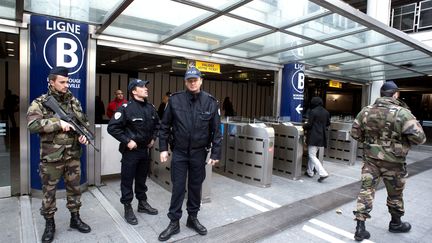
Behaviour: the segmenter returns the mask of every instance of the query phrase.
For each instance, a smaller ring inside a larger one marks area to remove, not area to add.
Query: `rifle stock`
[[[99,150],[94,144],[95,135],[89,130],[87,128],[75,115],[74,113],[70,114],[67,114],[61,107],[55,99],[54,97],[50,96],[48,96],[47,100],[42,104],[48,108],[49,108],[59,116],[61,120],[63,120],[71,124],[79,135],[81,135],[85,136],[90,145],[92,145],[97,152],[99,152]]]

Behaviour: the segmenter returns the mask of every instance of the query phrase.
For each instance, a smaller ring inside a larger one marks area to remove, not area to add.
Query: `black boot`
[[[207,233],[207,229],[198,221],[197,217],[191,216],[189,215],[188,217],[186,226],[195,230],[198,234],[202,235],[206,235]]]
[[[70,227],[78,230],[79,232],[84,233],[89,233],[91,230],[90,226],[83,222],[80,217],[79,212],[71,212],[71,214]]]
[[[170,239],[171,236],[180,232],[179,220],[175,221],[171,221],[167,228],[160,234],[158,238],[160,242],[161,241],[165,241],[169,239]]]
[[[158,214],[158,210],[150,206],[150,204],[145,200],[140,200],[139,202],[137,211],[141,213],[146,213],[152,215],[156,215]]]
[[[392,215],[392,218],[389,224],[389,231],[393,233],[405,233],[411,230],[411,225],[407,222],[402,222],[401,220],[401,216],[396,215]]]
[[[130,203],[128,204],[124,204],[124,215],[126,222],[132,225],[137,225],[138,223],[138,221],[133,211],[131,204]]]
[[[365,225],[365,221],[357,220],[356,233],[355,231],[354,239],[357,241],[361,241],[365,239],[369,239],[370,237],[370,233],[366,230]]]
[[[45,218],[46,222],[46,224],[44,232],[42,238],[42,242],[45,243],[49,243],[53,241],[55,232],[55,223],[54,218]]]

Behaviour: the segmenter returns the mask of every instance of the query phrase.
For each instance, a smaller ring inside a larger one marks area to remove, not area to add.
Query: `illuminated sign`
[[[202,72],[220,73],[220,64],[212,63],[209,62],[195,61],[195,67],[198,69]]]
[[[342,83],[338,81],[332,80],[330,80],[328,85],[329,87],[338,88],[342,88]]]

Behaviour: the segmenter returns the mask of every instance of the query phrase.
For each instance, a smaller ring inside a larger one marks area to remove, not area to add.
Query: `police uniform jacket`
[[[159,141],[160,151],[168,151],[168,143],[169,141],[172,149],[178,149],[188,151],[195,149],[207,148],[211,148],[211,153],[210,158],[216,160],[221,159],[221,143],[222,139],[220,131],[220,116],[218,106],[218,101],[212,96],[206,92],[201,91],[195,95],[187,91],[181,91],[171,95],[164,113],[159,134]]]
[[[110,134],[120,142],[120,148],[125,146],[132,140],[136,142],[138,146],[138,148],[146,146],[150,143],[152,139],[156,139],[159,126],[159,119],[155,107],[146,101],[140,101],[132,99],[127,103],[120,106],[110,121],[107,129],[109,134]]]

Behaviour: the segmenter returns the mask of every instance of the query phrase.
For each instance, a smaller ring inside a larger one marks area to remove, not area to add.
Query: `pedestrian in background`
[[[124,215],[125,219],[129,224],[136,225],[138,221],[133,211],[131,204],[133,197],[133,191],[132,187],[135,179],[135,196],[139,202],[137,211],[153,215],[159,214],[156,208],[151,207],[147,200],[147,193],[146,179],[148,175],[150,160],[149,148],[152,147],[157,136],[159,125],[159,119],[154,106],[147,101],[148,93],[148,88],[145,86],[150,82],[136,79],[129,83],[128,89],[131,99],[128,103],[122,105],[115,113],[108,125],[108,132],[120,142],[119,150],[122,155],[121,166],[121,196],[120,201],[124,206]]]
[[[55,67],[50,72],[48,78],[49,81],[48,92],[33,100],[28,110],[27,114],[28,128],[31,133],[38,133],[40,137],[40,160],[39,169],[42,185],[43,197],[40,212],[44,217],[46,221],[45,229],[42,238],[42,242],[53,242],[55,231],[55,226],[54,215],[57,210],[56,203],[56,187],[61,177],[64,178],[67,195],[67,207],[71,214],[70,227],[84,233],[90,232],[91,228],[81,220],[79,212],[81,205],[81,193],[80,189],[81,167],[80,162],[81,152],[81,144],[88,144],[86,137],[74,132],[74,127],[69,123],[59,119],[51,109],[45,107],[43,104],[49,96],[53,96],[66,113],[74,113],[74,115],[89,126],[88,120],[82,110],[81,104],[72,94],[68,89],[68,69],[64,67]]]
[[[158,114],[160,119],[162,119],[163,115],[164,112],[170,96],[171,96],[171,92],[167,91],[169,92],[166,92],[166,94],[162,99],[162,101],[158,108]]]
[[[309,112],[308,121],[304,124],[304,128],[306,133],[306,142],[308,150],[308,157],[309,157],[307,169],[305,175],[312,178],[314,175],[314,170],[318,171],[319,177],[318,182],[321,182],[328,177],[328,172],[324,168],[317,156],[317,152],[327,146],[327,137],[326,132],[327,128],[330,124],[330,115],[328,111],[323,107],[323,100],[319,97],[313,97],[311,100],[310,110]]]
[[[106,114],[109,119],[111,119],[113,115],[116,111],[122,104],[127,103],[127,101],[124,97],[123,91],[121,90],[116,90],[115,93],[115,97],[108,105]]]
[[[172,195],[168,215],[170,222],[168,226],[159,236],[159,241],[167,241],[172,235],[180,232],[180,228],[179,221],[182,216],[182,206],[185,195],[185,188],[186,184],[188,197],[187,206],[188,217],[186,226],[193,229],[201,235],[207,234],[207,230],[198,220],[197,215],[200,208],[202,184],[206,175],[205,163],[208,152],[211,149],[209,164],[213,165],[218,162],[221,157],[221,143],[222,139],[220,131],[220,115],[218,107],[218,102],[214,97],[207,93],[200,90],[202,83],[201,74],[199,70],[194,67],[192,67],[186,71],[185,78],[186,91],[174,93],[170,98],[161,123],[161,128],[159,138],[160,159],[162,163],[168,161],[168,142],[170,137],[172,137],[170,147],[173,152],[171,164]]]
[[[407,222],[402,222],[401,219],[405,212],[404,208],[403,195],[407,174],[406,167],[406,156],[412,144],[423,144],[426,140],[426,136],[421,126],[404,102],[398,99],[399,95],[399,90],[397,85],[392,80],[384,83],[380,90],[381,97],[376,100],[374,104],[363,108],[354,121],[351,132],[352,137],[363,144],[363,157],[364,163],[362,168],[361,181],[361,188],[357,200],[357,207],[354,213],[357,223],[355,235],[355,240],[359,241],[370,238],[370,234],[365,227],[365,222],[370,216],[376,188],[380,180],[383,180],[388,194],[387,201],[388,210],[391,215],[391,219],[388,230],[394,233],[403,233],[407,232],[411,229],[411,225]]]
[[[234,116],[235,114],[235,113],[232,102],[231,103],[230,97],[225,97],[224,101],[223,102],[222,108],[224,112],[224,115],[225,117],[230,116]]]

